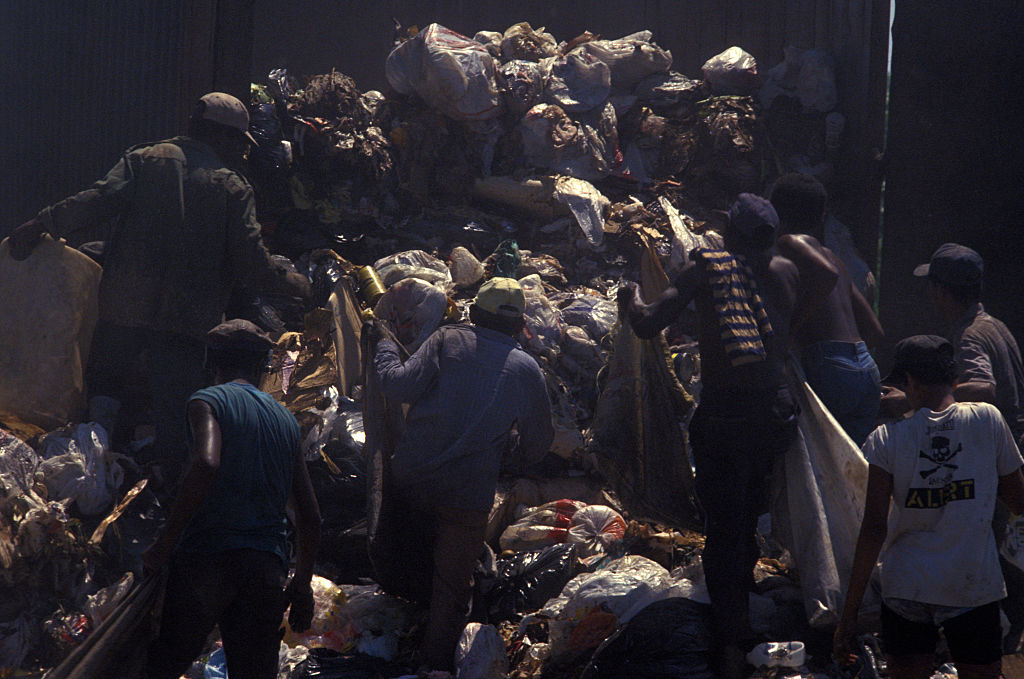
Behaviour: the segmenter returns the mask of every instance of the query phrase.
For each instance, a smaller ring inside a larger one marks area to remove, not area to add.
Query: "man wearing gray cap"
[[[156,443],[147,462],[158,462],[173,481],[183,460],[185,446],[183,405],[188,395],[202,384],[203,335],[222,320],[233,286],[246,283],[273,286],[300,296],[308,296],[309,284],[303,277],[278,269],[262,242],[250,185],[236,170],[253,138],[248,133],[248,111],[243,103],[231,95],[212,91],[199,99],[190,118],[188,135],[130,148],[106,176],[88,189],[43,209],[38,216],[18,227],[12,235],[12,255],[17,259],[28,257],[44,231],[61,238],[106,229],[104,267],[99,294],[99,318],[86,377],[91,419],[112,431],[121,405],[126,399],[129,376],[145,350],[148,387],[151,395],[156,429]]]

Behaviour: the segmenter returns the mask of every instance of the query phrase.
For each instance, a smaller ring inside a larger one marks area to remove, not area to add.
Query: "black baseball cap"
[[[906,385],[906,375],[909,374],[916,379],[929,384],[940,384],[951,380],[955,375],[954,349],[951,343],[943,337],[935,335],[915,335],[904,339],[897,343],[893,368],[884,381],[899,386]]]
[[[981,282],[983,275],[983,261],[981,257],[975,250],[956,243],[945,243],[938,247],[932,256],[929,263],[920,265],[914,269],[914,275],[920,277],[927,277],[941,283],[955,287],[971,285]]]
[[[242,319],[232,319],[218,325],[209,331],[206,335],[206,343],[210,348],[219,350],[223,349],[252,352],[264,352],[273,348],[274,344],[267,334],[252,322]]]

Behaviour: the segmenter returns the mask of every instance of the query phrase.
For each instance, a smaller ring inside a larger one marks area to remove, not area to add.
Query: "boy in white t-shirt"
[[[918,335],[898,342],[891,379],[905,382],[907,398],[915,412],[909,418],[876,428],[863,447],[870,471],[865,506],[845,607],[833,641],[837,660],[851,660],[850,640],[856,631],[857,613],[872,571],[881,551],[882,631],[892,679],[928,678],[932,673],[938,629],[942,629],[961,679],[1001,675],[1001,635],[998,603],[1006,594],[991,524],[997,498],[1017,514],[1024,513],[1024,477],[1021,473],[1022,460],[1009,429],[996,408],[986,403],[956,403],[952,393],[956,375],[952,345],[942,337]]]

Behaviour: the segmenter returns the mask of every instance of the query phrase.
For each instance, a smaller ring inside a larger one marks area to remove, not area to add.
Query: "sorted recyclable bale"
[[[420,279],[437,286],[441,290],[446,290],[452,281],[451,272],[445,264],[436,258],[421,250],[411,250],[402,252],[377,260],[373,265],[384,285],[389,288],[401,280],[412,277]]]
[[[715,95],[750,95],[755,92],[760,82],[755,58],[738,46],[733,46],[709,59],[702,67],[702,73],[704,78],[710,85]]]
[[[558,104],[539,104],[528,110],[518,126],[525,161],[530,165],[556,173],[587,180],[598,180],[610,174],[619,165],[617,120],[614,106],[606,102],[582,112],[570,113]]]
[[[555,56],[558,50],[557,42],[553,36],[542,28],[535,30],[526,22],[521,22],[510,27],[504,32],[500,44],[501,57],[504,61],[519,60],[536,61]]]
[[[615,40],[592,40],[584,43],[576,49],[592,56],[607,65],[609,69],[611,86],[620,90],[630,90],[645,77],[653,74],[667,72],[672,64],[672,56],[670,51],[662,49],[652,42],[652,32],[647,30],[634,33]]]

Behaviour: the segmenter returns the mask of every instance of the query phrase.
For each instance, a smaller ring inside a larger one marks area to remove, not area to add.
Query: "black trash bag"
[[[579,564],[576,544],[567,543],[550,546],[540,550],[518,553],[510,558],[498,560],[494,579],[481,578],[478,583],[478,591],[484,603],[489,621],[495,623],[538,610],[550,599],[558,595],[568,581],[577,574]]]
[[[328,648],[311,648],[307,658],[294,669],[290,675],[291,679],[378,679],[399,675],[401,669],[381,659],[361,654],[343,654]]]
[[[627,676],[636,679],[715,679],[709,665],[711,639],[708,620],[710,606],[682,598],[670,598],[653,603],[642,610],[623,627],[601,644],[580,676],[581,679],[620,679]]]

